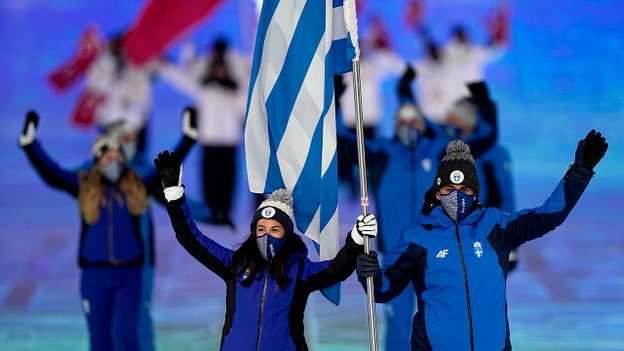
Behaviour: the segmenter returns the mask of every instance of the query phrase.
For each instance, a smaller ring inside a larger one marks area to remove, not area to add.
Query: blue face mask
[[[412,149],[416,147],[420,134],[419,130],[412,126],[405,125],[397,128],[396,134],[399,140],[403,145],[409,149]]]
[[[275,257],[283,246],[286,240],[285,236],[281,238],[276,238],[268,234],[263,234],[265,235],[255,237],[260,253],[265,260],[269,261]]]
[[[128,141],[130,142],[125,142],[120,146],[121,150],[125,157],[127,161],[128,162],[132,161],[135,156],[137,152],[137,143],[134,141]]]
[[[468,195],[458,190],[455,190],[445,195],[441,195],[441,205],[445,211],[454,222],[459,222],[465,218],[469,212],[473,204],[474,200],[474,195]]]

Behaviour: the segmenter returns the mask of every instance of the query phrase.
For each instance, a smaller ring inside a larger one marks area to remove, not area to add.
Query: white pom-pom
[[[278,208],[288,215],[294,221],[294,208],[293,210],[294,203],[294,199],[290,190],[284,189],[276,189],[269,197],[269,198],[263,201],[258,208],[262,208],[268,206],[272,206]]]

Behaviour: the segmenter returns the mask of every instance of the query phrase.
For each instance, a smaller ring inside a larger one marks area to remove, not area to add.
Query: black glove
[[[602,134],[592,129],[585,138],[579,141],[575,154],[575,165],[583,167],[591,172],[597,164],[604,156],[608,148],[608,144]]]
[[[170,151],[165,150],[160,152],[154,160],[154,163],[160,177],[163,187],[166,188],[176,186],[181,186],[182,169],[181,168],[182,166],[181,161],[175,151]]]
[[[197,121],[197,114],[195,108],[191,107],[186,107],[183,112],[182,125],[182,130],[185,136],[189,137],[193,140],[197,140],[198,136]]]
[[[490,101],[490,97],[489,93],[488,88],[485,82],[479,81],[480,82],[475,82],[467,84],[467,86],[470,92],[472,97],[477,103],[488,102]]]
[[[411,83],[416,76],[416,71],[411,67],[408,63],[404,72],[399,80],[397,87],[397,93],[400,100],[413,100],[414,98],[411,88]]]
[[[339,105],[341,98],[345,91],[347,86],[346,85],[344,81],[344,79],[342,75],[334,75],[334,90],[335,94],[336,104]]]
[[[399,84],[408,84],[409,86],[416,76],[416,71],[410,66],[412,65],[407,64],[407,66],[403,74],[400,79]]]
[[[22,132],[19,139],[19,144],[23,147],[29,145],[34,141],[39,120],[39,116],[36,112],[31,110],[27,112],[26,118]]]
[[[377,275],[380,269],[379,265],[378,256],[376,252],[371,250],[369,255],[363,253],[359,254],[356,260],[356,270],[358,277],[363,279]]]

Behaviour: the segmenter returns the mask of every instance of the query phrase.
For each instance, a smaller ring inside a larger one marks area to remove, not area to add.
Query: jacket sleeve
[[[319,290],[336,284],[347,279],[354,271],[357,256],[363,251],[363,246],[355,243],[349,234],[346,239],[345,245],[341,248],[335,257],[326,267],[315,273],[313,273],[306,278],[304,277],[311,291]],[[322,262],[316,264],[322,264]]]
[[[167,203],[167,209],[177,240],[187,252],[203,265],[223,279],[227,279],[228,273],[228,266],[233,255],[233,251],[222,246],[202,233],[198,228],[193,220],[189,209],[187,205],[185,195],[181,198]]]
[[[196,79],[192,73],[185,70],[170,63],[164,63],[159,66],[158,72],[159,76],[176,88],[193,99],[197,99],[201,94],[201,87],[194,81]]]
[[[33,143],[23,148],[29,160],[37,172],[48,185],[54,188],[65,191],[74,197],[78,197],[79,185],[79,181],[77,173],[68,171],[60,167],[43,149],[40,143],[36,139]]]
[[[514,248],[525,242],[538,238],[553,230],[564,222],[580,198],[593,176],[592,172],[580,166],[572,165],[558,184],[552,193],[541,206],[535,208],[522,210],[511,215],[506,222],[503,216],[502,227],[505,231],[505,237],[508,238],[508,245]]]
[[[375,302],[380,303],[384,303],[388,302],[403,292],[408,285],[419,276],[424,276],[424,271],[426,264],[426,249],[413,243],[406,243],[402,252],[395,253],[396,260],[391,264],[374,276],[373,281],[375,296]],[[366,279],[357,278],[365,291],[367,290]]]

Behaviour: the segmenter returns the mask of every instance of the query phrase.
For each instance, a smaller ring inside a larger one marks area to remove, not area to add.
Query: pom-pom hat
[[[444,186],[449,184],[464,185],[470,187],[478,197],[479,191],[479,182],[473,156],[471,155],[469,146],[459,139],[450,142],[447,146],[446,154],[439,163],[433,187],[434,193],[438,192]]]
[[[119,143],[114,139],[105,134],[102,134],[96,138],[92,146],[92,153],[94,158],[96,162],[108,151],[113,150],[119,151],[120,149]]]
[[[262,218],[277,220],[284,228],[287,233],[294,233],[294,209],[293,211],[294,200],[290,191],[286,189],[278,189],[273,192],[270,197],[262,202],[254,214],[251,223],[251,231],[254,232],[257,222]]]

